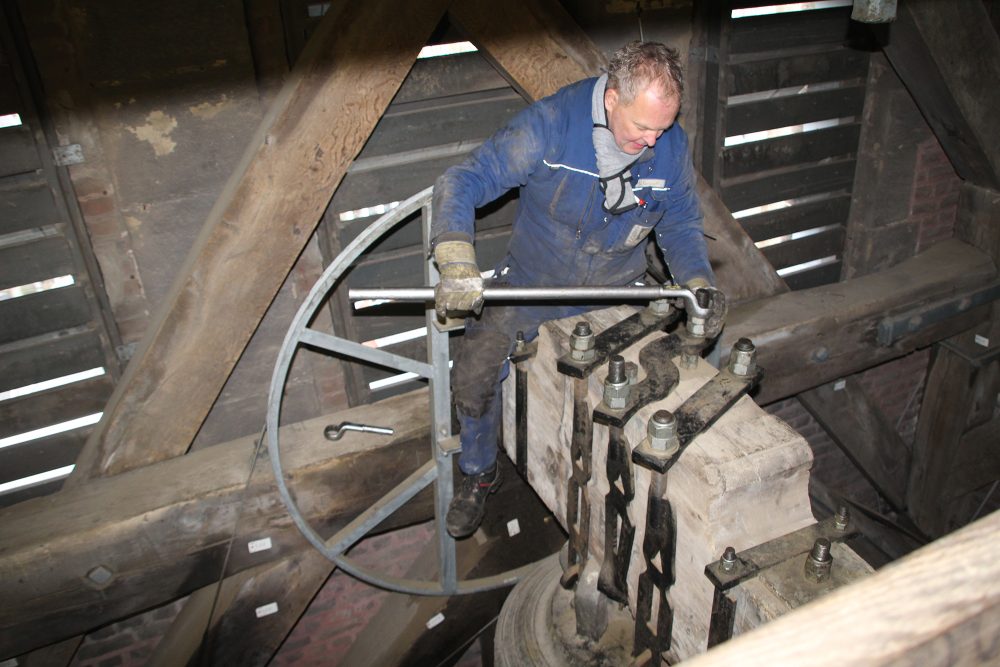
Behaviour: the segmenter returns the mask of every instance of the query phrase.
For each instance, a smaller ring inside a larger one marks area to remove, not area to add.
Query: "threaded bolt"
[[[732,572],[736,565],[736,554],[735,549],[731,546],[727,546],[720,560],[721,569],[726,572]]]
[[[653,414],[647,425],[647,433],[649,437],[649,442],[652,449],[665,454],[673,454],[679,447],[679,441],[677,435],[677,423],[674,414],[666,410],[659,410]]]
[[[638,365],[633,362],[626,362],[624,368],[625,375],[628,382],[631,386],[637,384],[638,378]]]
[[[842,531],[846,530],[850,521],[850,512],[848,506],[840,506],[834,518],[834,524],[837,530]]]
[[[570,348],[570,355],[573,360],[580,361],[590,361],[594,359],[596,353],[595,346],[595,339],[588,321],[580,321],[575,326],[571,335]]]
[[[831,548],[831,542],[826,538],[818,538],[815,542],[810,552],[805,561],[804,572],[806,579],[814,583],[821,583],[829,577],[831,571],[833,559],[830,552]]]
[[[625,367],[625,359],[620,355],[613,355],[609,362],[609,371],[604,383],[604,401],[608,408],[618,410],[623,409],[627,403],[630,389]]]
[[[517,331],[515,339],[515,350],[519,352],[523,351],[525,347],[525,337],[523,331]]]
[[[741,377],[745,377],[753,374],[756,369],[756,350],[754,345],[750,339],[746,338],[740,338],[734,345],[730,354],[728,367],[731,373]]]

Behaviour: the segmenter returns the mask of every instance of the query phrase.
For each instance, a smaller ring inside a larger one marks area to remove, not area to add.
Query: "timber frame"
[[[317,559],[274,506],[272,481],[249,466],[252,438],[184,454],[332,194],[429,35],[445,11],[525,98],[535,99],[599,70],[604,57],[554,0],[534,0],[530,3],[432,0],[400,5],[334,2],[215,207],[170,294],[119,384],[66,489],[0,511],[0,660],[63,641],[54,650],[63,655],[81,633],[193,592],[213,590],[243,502],[255,508],[254,517],[235,534],[244,541],[270,521],[280,527],[275,547],[254,559],[244,553],[228,562],[226,586],[255,578],[272,586],[296,572],[282,616],[259,642],[270,657],[333,567]],[[975,333],[1000,344],[1000,308],[994,303],[962,307],[985,286],[1000,285],[1000,203],[995,114],[981,112],[998,106],[971,98],[958,63],[969,59],[1000,81],[1000,45],[996,39],[944,39],[945,30],[960,26],[978,33],[989,20],[978,0],[946,3],[902,2],[897,42],[884,50],[965,180],[956,238],[884,271],[809,290],[790,292],[718,199],[701,183],[707,229],[722,242],[720,287],[738,297],[723,338],[722,350],[742,335],[755,339],[761,365],[769,370],[756,400],[766,402],[796,395],[834,430],[851,427],[835,416],[841,401],[853,401],[855,414],[870,415],[871,405],[855,388],[836,397],[827,384],[928,345],[940,345],[931,371],[960,387],[976,366],[956,352]],[[932,545],[891,569],[822,603],[833,609],[865,608],[867,599],[895,602],[894,593],[947,572],[947,579],[923,589],[926,630],[902,651],[878,662],[919,660],[945,643],[995,659],[1000,648],[982,643],[1000,627],[1000,562],[984,550],[1000,519],[995,514]],[[931,435],[947,431],[957,440],[988,443],[993,422],[950,424],[933,415],[923,419],[910,470],[884,452],[878,424],[854,428],[870,434],[855,453],[890,503],[914,509],[917,525],[934,538],[950,527],[935,501],[951,482],[947,457]],[[402,460],[426,449],[419,400],[400,409],[413,410],[413,428],[384,447],[351,453],[369,463],[352,469],[344,460],[323,458],[301,425],[302,457],[289,467],[315,495],[308,506],[334,528],[395,483],[377,462]],[[895,316],[929,312],[940,315],[884,344],[878,341],[879,325]],[[796,612],[756,636],[809,637],[817,618]],[[748,637],[691,662],[715,665],[715,655],[767,655],[766,640]],[[329,494],[327,482],[338,475],[368,492],[354,505]],[[373,64],[350,59],[363,48],[378,54],[381,77],[362,89],[357,84]],[[240,627],[229,611],[247,602],[230,595],[211,621],[214,627]],[[365,406],[330,418],[363,421],[362,413],[385,406]],[[234,280],[248,264],[264,267],[252,280]],[[868,627],[842,612],[830,611],[834,622]],[[413,506],[409,521],[425,518],[429,499]],[[99,584],[87,575],[102,566],[113,575]],[[805,639],[788,644],[799,658],[810,650]],[[946,619],[944,610],[961,599],[962,616]],[[819,656],[814,664],[836,663],[826,645]],[[931,63],[930,76],[909,69],[914,62]],[[964,484],[975,462],[959,461]],[[225,330],[208,326],[214,317],[231,323]],[[188,602],[193,609],[210,596],[201,593]],[[162,485],[162,479],[186,479],[183,485]]]

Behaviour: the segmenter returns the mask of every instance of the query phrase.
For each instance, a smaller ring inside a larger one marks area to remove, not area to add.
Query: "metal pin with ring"
[[[326,439],[333,441],[339,440],[347,430],[348,431],[380,434],[383,435],[394,435],[394,430],[393,428],[347,422],[343,422],[339,424],[332,424],[325,427],[323,432]]]

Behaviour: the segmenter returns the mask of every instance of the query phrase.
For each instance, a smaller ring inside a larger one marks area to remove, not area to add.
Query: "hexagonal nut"
[[[630,387],[627,381],[623,383],[613,383],[605,382],[604,387],[603,399],[608,408],[618,410],[625,408],[628,401],[630,391]]]
[[[689,317],[687,321],[687,330],[690,335],[698,337],[704,337],[705,333],[705,319],[696,317]]]
[[[668,315],[671,311],[672,306],[667,299],[657,299],[649,302],[648,307],[649,311],[659,317]]]
[[[830,576],[832,565],[832,559],[822,562],[818,561],[807,555],[804,568],[804,575],[807,581],[817,584],[824,582]]]
[[[756,368],[755,359],[753,353],[733,352],[730,357],[729,364],[729,370],[735,375],[744,377],[752,375]]]
[[[571,348],[570,356],[572,360],[586,362],[594,359],[596,355],[596,351],[594,348],[586,349],[575,349]]]
[[[681,364],[684,369],[694,369],[698,364],[699,355],[690,353],[682,352],[680,360],[681,360]]]

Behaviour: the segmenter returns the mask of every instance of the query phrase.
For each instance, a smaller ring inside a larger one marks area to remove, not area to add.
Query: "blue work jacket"
[[[694,172],[685,131],[675,122],[631,169],[632,187],[641,204],[625,213],[611,214],[604,210],[592,137],[591,96],[597,79],[585,79],[527,107],[459,164],[448,169],[436,182],[433,207],[433,239],[446,232],[474,235],[475,209],[493,201],[511,188],[520,187],[520,197],[506,259],[499,268],[511,284],[548,286],[628,284],[645,274],[644,239],[653,231],[675,281],[681,285],[698,276],[715,283],[708,260]]]

